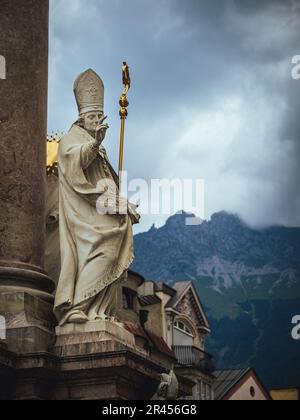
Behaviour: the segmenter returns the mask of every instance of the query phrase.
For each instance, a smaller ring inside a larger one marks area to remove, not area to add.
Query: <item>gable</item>
[[[209,329],[210,327],[201,304],[194,290],[192,284],[178,300],[176,304],[173,307],[177,312],[188,317],[193,323],[197,328],[203,327]]]
[[[243,379],[239,381],[227,395],[224,399],[226,400],[261,401],[270,400],[270,396],[269,396],[257,377],[251,370]]]

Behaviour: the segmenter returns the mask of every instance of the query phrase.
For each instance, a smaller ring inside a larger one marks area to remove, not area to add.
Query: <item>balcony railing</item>
[[[205,352],[197,348],[190,346],[172,346],[176,356],[178,365],[186,367],[192,367],[200,369],[203,372],[207,374],[212,374],[215,369],[212,356]]]

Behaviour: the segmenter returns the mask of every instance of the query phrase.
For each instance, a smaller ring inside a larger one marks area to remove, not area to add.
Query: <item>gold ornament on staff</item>
[[[131,81],[130,77],[129,68],[126,62],[123,62],[122,73],[123,83],[125,88],[120,99],[119,103],[121,107],[120,113],[121,123],[120,146],[119,163],[119,189],[121,192],[122,171],[123,167],[124,145],[125,125],[125,121],[128,115],[127,106],[128,108],[129,103],[127,99],[127,94],[131,86]]]

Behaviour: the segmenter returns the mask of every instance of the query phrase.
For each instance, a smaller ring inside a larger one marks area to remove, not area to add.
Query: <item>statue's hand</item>
[[[123,197],[118,195],[117,198],[117,209],[118,207],[117,213],[122,215],[127,214],[130,218],[132,222],[132,224],[138,224],[140,220],[141,216],[137,213],[136,208],[137,210],[138,206],[134,204],[129,202],[126,198]]]
[[[139,224],[141,217],[139,213],[137,211],[137,207],[138,209],[139,205],[136,205],[130,202],[128,202],[128,210],[129,216],[131,220],[133,225],[135,224]]]
[[[103,123],[107,118],[107,116],[103,116],[99,121],[98,125],[96,129],[96,140],[99,144],[99,145],[104,141],[106,134],[107,129],[109,128],[108,124],[103,124]]]

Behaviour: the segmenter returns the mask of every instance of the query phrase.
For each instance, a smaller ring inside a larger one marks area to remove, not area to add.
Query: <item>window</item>
[[[198,385],[199,393],[199,399],[205,401],[213,400],[213,393],[212,386],[202,381],[199,381]]]
[[[206,400],[212,400],[212,388],[211,386],[207,384],[206,387]]]
[[[201,400],[206,400],[206,387],[204,382],[201,382]]]
[[[201,381],[200,381],[198,381],[197,386],[197,391],[196,400],[201,400],[202,383]]]
[[[134,304],[135,300],[136,292],[132,290],[127,288],[123,288],[123,308],[126,309],[130,310],[134,310]]]
[[[175,321],[174,326],[180,330],[188,334],[193,335],[191,330],[184,322],[180,321]]]

